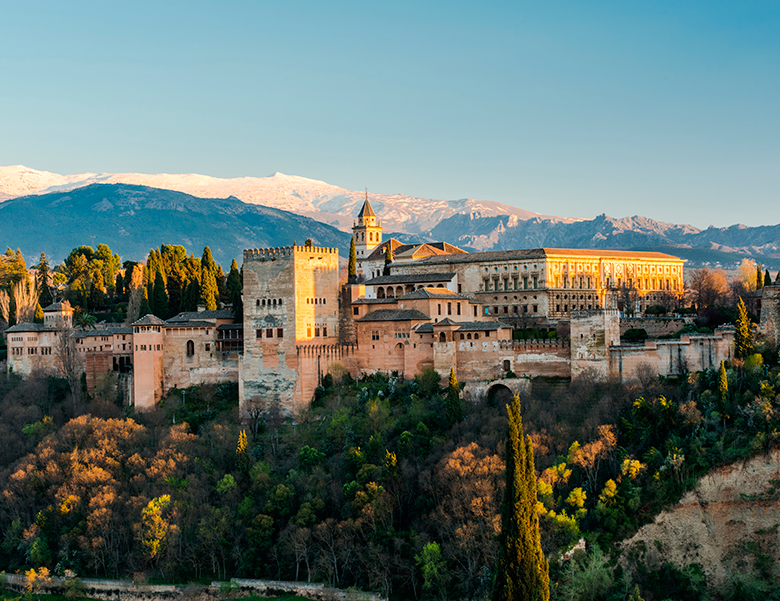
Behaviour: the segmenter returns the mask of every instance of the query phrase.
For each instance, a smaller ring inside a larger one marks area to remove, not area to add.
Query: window
[[[448,302],[447,305],[447,316],[452,315],[452,309],[451,302]]]
[[[457,315],[461,315],[461,304],[459,301],[457,304]]]
[[[508,372],[510,369],[510,361],[508,360],[503,360],[503,366],[502,364],[503,370]]]
[[[439,336],[439,342],[442,343],[446,342],[446,336],[444,332],[441,332]]]
[[[314,335],[316,337],[320,337],[320,329],[319,327],[315,327],[314,332],[315,332]]]
[[[206,343],[205,345],[205,349],[207,352],[210,351],[210,343]],[[159,348],[158,349],[159,351]]]
[[[437,305],[438,309],[438,315],[441,315],[442,313],[441,303]]]
[[[268,339],[273,338],[273,329],[271,328],[267,328],[266,330],[265,337]]]
[[[262,339],[262,329],[257,329],[256,332],[256,338],[258,339]]]
[[[325,326],[323,326],[323,337],[327,337],[327,327]]]
[[[283,328],[277,328],[276,333],[277,338],[283,338]]]
[[[479,333],[475,333],[474,335],[474,339],[476,340],[479,339]]]
[[[186,352],[187,356],[193,356],[194,354],[194,343],[192,340],[188,340],[186,344]],[[143,346],[142,349],[143,351]]]
[[[359,315],[359,307],[353,307],[353,315]]]
[[[379,331],[377,330],[373,330],[371,333],[371,337],[372,341],[377,341],[380,339],[379,336]]]

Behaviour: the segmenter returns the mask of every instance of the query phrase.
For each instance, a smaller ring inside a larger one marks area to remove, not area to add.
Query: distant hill
[[[179,192],[137,185],[115,184],[93,184],[69,191],[16,198],[0,203],[0,245],[21,249],[28,259],[44,251],[53,260],[62,261],[75,246],[106,243],[125,259],[139,260],[145,258],[150,248],[164,244],[181,244],[198,257],[206,245],[210,246],[214,258],[226,268],[234,257],[241,264],[243,250],[247,248],[284,246],[296,241],[301,244],[310,237],[317,246],[338,247],[343,256],[348,251],[349,235],[333,227],[287,211],[244,203],[236,198],[203,199]]]

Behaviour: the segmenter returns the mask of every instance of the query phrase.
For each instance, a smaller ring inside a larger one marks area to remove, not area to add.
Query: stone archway
[[[515,393],[507,386],[501,383],[496,383],[489,387],[487,394],[487,404],[491,407],[501,407],[508,404],[511,404]]]

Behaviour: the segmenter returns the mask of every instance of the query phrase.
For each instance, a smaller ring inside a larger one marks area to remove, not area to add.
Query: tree
[[[356,251],[354,235],[351,239],[349,252],[348,273],[348,283],[352,284],[357,282]]]
[[[765,269],[764,280],[764,286],[770,286],[772,285],[772,281],[771,276],[768,269],[766,271]]]
[[[42,306],[41,306],[40,301],[36,307],[35,314],[33,319],[33,323],[38,323],[43,324],[45,318]]]
[[[719,303],[728,292],[728,282],[725,272],[721,269],[712,270],[706,267],[694,270],[691,274],[691,279],[690,290],[693,296],[692,301],[696,303],[700,310]]]
[[[153,296],[153,314],[154,314],[164,320],[170,318],[168,294],[167,295],[165,284],[162,273],[158,271],[155,276]]]
[[[756,264],[756,290],[761,290],[759,289],[763,288],[764,283],[764,279],[760,264]]]
[[[511,405],[507,405],[508,419],[508,433],[506,447],[506,484],[502,509],[499,555],[494,582],[492,598],[496,601],[512,600],[549,601],[549,573],[547,561],[541,547],[537,510],[537,486],[534,466],[533,447],[530,437],[524,438],[519,395],[515,395]]]
[[[218,309],[218,303],[219,293],[214,272],[211,271],[204,267],[202,270],[201,278],[200,297],[200,302],[204,305],[206,310],[214,310]]]
[[[446,418],[450,427],[455,424],[463,420],[463,414],[462,405],[460,397],[460,388],[453,368],[452,367],[449,379],[449,385],[447,389],[446,404]]]
[[[143,295],[141,299],[138,315],[139,319],[151,313],[151,309],[149,301],[146,287],[142,287]]]
[[[74,408],[77,406],[80,399],[80,376],[82,372],[75,340],[74,331],[70,328],[64,328],[56,334],[57,338],[56,347],[56,354],[60,376],[67,381],[72,397]]]
[[[724,361],[721,361],[719,371],[719,395],[721,403],[721,408],[725,408],[728,398],[728,384],[727,373]]]
[[[383,272],[383,275],[390,275],[390,269],[393,262],[393,254],[391,241],[388,240],[385,253],[385,260]]]
[[[231,265],[230,271],[227,277],[226,285],[230,300],[233,302],[237,293],[240,294],[242,290],[242,284],[240,272],[235,259],[233,259]]]
[[[90,314],[85,311],[78,311],[74,320],[76,324],[84,331],[88,330],[92,330],[96,329],[96,320],[95,316]]]
[[[52,277],[50,267],[45,253],[41,253],[40,261],[37,267],[38,271],[37,282],[39,293],[39,302],[43,308],[53,304],[53,298],[51,294],[50,286],[52,281]]]
[[[38,305],[38,292],[35,284],[30,282],[26,279],[17,282],[13,288],[12,294],[12,298],[15,308],[16,323],[28,323],[32,322],[34,317],[36,308]]]
[[[735,348],[735,357],[744,358],[751,354],[753,347],[753,341],[752,324],[748,316],[745,304],[740,296],[737,308],[736,330],[734,342]]]

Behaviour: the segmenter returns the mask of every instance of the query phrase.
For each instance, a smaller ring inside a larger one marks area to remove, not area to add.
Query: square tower
[[[242,413],[246,415],[251,406],[279,402],[286,412],[296,413],[309,403],[318,383],[318,373],[300,373],[299,364],[300,347],[336,345],[338,341],[339,303],[339,274],[338,249],[294,245],[290,247],[246,250],[243,263],[244,281],[243,295],[244,309],[244,354],[239,365],[239,393],[242,405]]]
[[[366,193],[366,198],[359,214],[353,226],[353,236],[355,244],[357,267],[358,274],[362,274],[362,263],[382,241],[382,225],[371,206]]]

